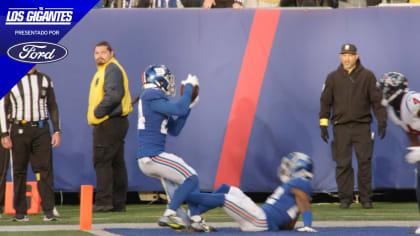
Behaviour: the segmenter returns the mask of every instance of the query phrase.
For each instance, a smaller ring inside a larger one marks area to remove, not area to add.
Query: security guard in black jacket
[[[376,78],[372,72],[364,68],[360,62],[355,45],[351,44],[343,44],[340,55],[341,63],[337,70],[330,73],[327,78],[323,88],[320,100],[320,118],[321,136],[324,141],[328,143],[329,135],[327,130],[331,107],[333,111],[331,121],[334,126],[333,129],[334,139],[331,144],[333,160],[336,162],[336,179],[340,201],[340,208],[349,208],[353,200],[354,172],[352,166],[352,150],[354,146],[358,163],[358,185],[362,207],[368,209],[373,207],[371,200],[372,191],[371,184],[372,180],[371,167],[371,161],[373,150],[373,134],[370,129],[370,123],[372,122],[371,107],[378,121],[378,135],[381,139],[385,136],[387,116],[386,109],[381,104],[381,96],[376,87]]]
[[[53,210],[55,203],[53,179],[52,148],[60,145],[60,138],[59,115],[52,82],[46,74],[36,71],[35,65],[0,101],[0,127],[2,135],[1,141],[2,145],[5,149],[12,149],[14,194],[14,206],[16,213],[12,221],[28,221],[26,195],[26,186],[28,162],[30,161],[38,183],[38,188],[41,198],[41,204],[44,215],[44,221],[52,221],[57,219],[53,214]],[[54,132],[51,137],[48,119],[51,119]],[[6,117],[6,113],[10,114],[10,117]]]

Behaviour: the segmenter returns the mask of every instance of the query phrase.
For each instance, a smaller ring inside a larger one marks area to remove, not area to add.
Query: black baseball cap
[[[340,54],[357,54],[357,49],[355,45],[349,43],[345,43],[347,44],[342,45]]]

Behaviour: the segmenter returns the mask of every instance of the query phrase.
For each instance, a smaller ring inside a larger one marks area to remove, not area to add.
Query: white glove
[[[408,163],[412,163],[413,164],[419,161],[420,161],[420,146],[411,146],[413,147],[409,147],[406,149],[411,151],[407,154],[406,154],[405,158]]]
[[[297,228],[297,232],[314,232],[312,233],[319,232],[313,228],[308,226],[304,226],[304,227]]]
[[[194,87],[194,86],[198,85],[199,87],[199,82],[198,77],[194,75],[188,74],[187,78],[185,80],[181,81],[181,84],[185,85],[189,83],[190,84]]]
[[[194,99],[195,100],[191,102],[189,106],[190,109],[198,103],[199,99],[199,95]]]

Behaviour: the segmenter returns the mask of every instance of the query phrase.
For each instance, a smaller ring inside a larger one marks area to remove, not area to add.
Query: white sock
[[[175,211],[171,209],[167,208],[164,213],[163,215],[166,216],[172,215],[176,215],[176,211]]]

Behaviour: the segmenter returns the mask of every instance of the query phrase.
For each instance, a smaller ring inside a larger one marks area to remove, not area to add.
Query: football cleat
[[[171,215],[167,216],[162,216],[159,218],[158,225],[164,227],[170,227],[176,230],[181,230],[186,228],[186,223],[179,217],[175,215]]]
[[[207,224],[204,219],[202,219],[198,222],[196,222],[192,221],[190,228],[191,228],[191,231],[196,232],[217,232],[217,230],[213,227]]]

